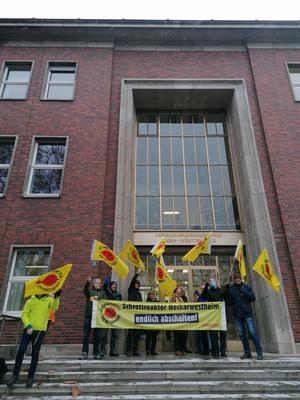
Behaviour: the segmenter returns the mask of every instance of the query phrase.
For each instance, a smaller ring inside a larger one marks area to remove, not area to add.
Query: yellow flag
[[[243,244],[241,240],[239,240],[236,250],[234,258],[238,260],[239,264],[239,271],[243,279],[244,281],[245,279],[247,274],[246,272],[246,268],[243,249]]]
[[[153,255],[151,256],[156,256],[158,259],[164,252],[166,247],[166,243],[165,239],[161,238],[153,247],[150,252]]]
[[[161,295],[171,297],[174,291],[177,286],[177,282],[170,277],[165,268],[165,267],[162,255],[157,261],[156,268],[156,280],[158,281],[159,289]]]
[[[271,266],[268,255],[267,250],[264,248],[255,263],[253,267],[253,270],[257,272],[259,275],[263,277],[272,288],[275,292],[279,293],[280,289],[280,282],[276,275],[274,273]]]
[[[185,254],[182,258],[183,261],[188,261],[193,262],[197,259],[200,254],[210,254],[211,252],[211,234],[209,233],[192,248],[189,252]]]
[[[145,266],[142,261],[136,248],[132,242],[129,239],[127,243],[124,247],[121,253],[120,252],[120,256],[131,263],[137,268],[143,270],[147,269],[145,267]]]
[[[99,241],[95,240],[93,242],[91,254],[91,261],[102,261],[109,265],[117,274],[122,280],[128,275],[129,271],[128,267],[121,258],[116,255],[110,248]]]
[[[61,267],[44,274],[36,278],[26,282],[25,283],[24,297],[28,297],[33,295],[42,294],[47,294],[54,293],[62,288],[64,282],[73,266],[72,264],[68,264]]]

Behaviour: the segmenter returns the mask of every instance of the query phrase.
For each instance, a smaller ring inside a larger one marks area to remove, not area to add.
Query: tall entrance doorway
[[[188,299],[190,302],[194,301],[194,292],[199,290],[202,286],[212,278],[216,279],[217,282],[221,280],[218,271],[217,266],[189,266],[188,268],[184,267],[176,266],[174,267],[168,267],[167,270],[168,272],[177,283],[179,286],[184,288]]]

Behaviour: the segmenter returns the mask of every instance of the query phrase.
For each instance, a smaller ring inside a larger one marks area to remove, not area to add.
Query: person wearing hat
[[[244,348],[244,354],[239,358],[244,359],[251,359],[252,356],[247,335],[247,328],[253,340],[255,345],[258,360],[263,360],[263,355],[260,340],[255,327],[251,303],[255,301],[255,296],[251,287],[243,282],[240,273],[234,273],[234,283],[228,290],[226,301],[227,304],[233,306],[233,311],[237,329]]]
[[[131,355],[136,356],[140,356],[140,352],[139,354],[137,350],[138,347],[139,335],[140,334],[139,329],[128,329],[127,338],[127,349],[126,354],[129,358]],[[136,301],[141,302],[142,300],[142,295],[140,291],[140,281],[137,279],[140,271],[139,269],[136,274],[133,277],[129,286],[128,291],[128,301]]]

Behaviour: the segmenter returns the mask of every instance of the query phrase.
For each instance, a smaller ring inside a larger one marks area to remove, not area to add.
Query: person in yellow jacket
[[[26,384],[26,388],[29,388],[33,386],[35,372],[36,372],[39,356],[39,354],[42,343],[47,331],[49,313],[50,309],[57,310],[59,305],[60,290],[54,294],[45,295],[34,295],[29,299],[26,302],[22,312],[21,318],[24,326],[24,330],[21,337],[21,341],[19,346],[11,379],[7,385],[10,389],[18,380],[21,367],[26,350],[30,342],[32,345],[31,364],[28,373]]]

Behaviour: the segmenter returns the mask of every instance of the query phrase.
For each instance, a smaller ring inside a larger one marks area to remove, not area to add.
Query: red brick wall
[[[286,65],[287,62],[300,62],[300,50],[259,50],[251,49],[250,55],[265,138],[270,163],[273,182],[269,179],[264,179],[267,192],[277,249],[280,259],[281,270],[285,286],[285,291],[293,324],[296,340],[300,342],[300,304],[299,300],[300,288],[300,269],[299,265],[300,253],[299,241],[300,237],[300,209],[299,205],[300,191],[300,149],[299,145],[300,129],[300,101],[295,103]],[[271,182],[275,187],[275,194],[270,187]],[[268,169],[267,165],[264,170]]]
[[[6,48],[1,54],[1,59],[33,59],[35,63],[28,101],[22,102],[1,102],[0,114],[1,118],[0,134],[18,134],[20,137],[6,199],[0,199],[0,214],[6,217],[0,223],[1,230],[6,232],[1,244],[0,282],[3,278],[10,244],[54,244],[53,267],[69,262],[74,262],[74,270],[64,288],[61,307],[58,313],[56,326],[47,340],[58,343],[77,343],[81,341],[84,304],[82,289],[89,268],[89,252],[92,239],[96,237],[111,245],[113,240],[120,98],[121,78],[199,79],[203,78],[236,79],[245,79],[247,87],[252,118],[275,236],[296,339],[300,341],[299,306],[293,271],[296,267],[297,253],[296,243],[300,225],[289,219],[300,215],[294,204],[294,190],[285,190],[284,182],[291,176],[290,188],[297,183],[294,163],[285,163],[283,148],[288,149],[291,155],[296,152],[296,133],[294,129],[299,118],[296,114],[298,104],[293,103],[287,78],[280,69],[282,60],[277,59],[276,70],[283,79],[275,78],[278,91],[280,86],[286,98],[283,105],[279,96],[274,98],[272,83],[267,81],[273,66],[274,53],[251,51],[250,55],[246,52],[200,52],[112,51],[108,49],[88,49]],[[33,134],[56,135],[70,135],[62,199],[22,199],[21,195],[31,142]],[[47,60],[51,61],[68,60],[79,61],[75,102],[44,102],[39,100]],[[260,99],[261,113],[258,104],[256,88]]]
[[[85,299],[82,292],[88,274],[98,272],[91,269],[89,257],[92,240],[95,238],[102,239],[102,219],[104,195],[104,180],[106,169],[106,152],[108,131],[112,56],[111,49],[55,48],[1,48],[1,60],[34,60],[34,66],[28,99],[24,101],[0,101],[0,135],[19,135],[19,139],[6,196],[0,200],[0,283],[5,277],[5,271],[7,264],[10,245],[54,244],[52,266],[57,267],[73,261],[73,270],[64,287],[60,309],[57,315],[56,329],[52,329],[50,339],[58,343],[68,342],[75,343],[81,340],[83,315]],[[69,143],[62,195],[60,199],[42,199],[22,198],[22,191],[32,138],[36,134],[48,136],[69,136]],[[78,61],[78,71],[75,95],[75,100],[70,102],[40,101],[41,92],[47,61]],[[7,332],[6,337],[11,337]]]

